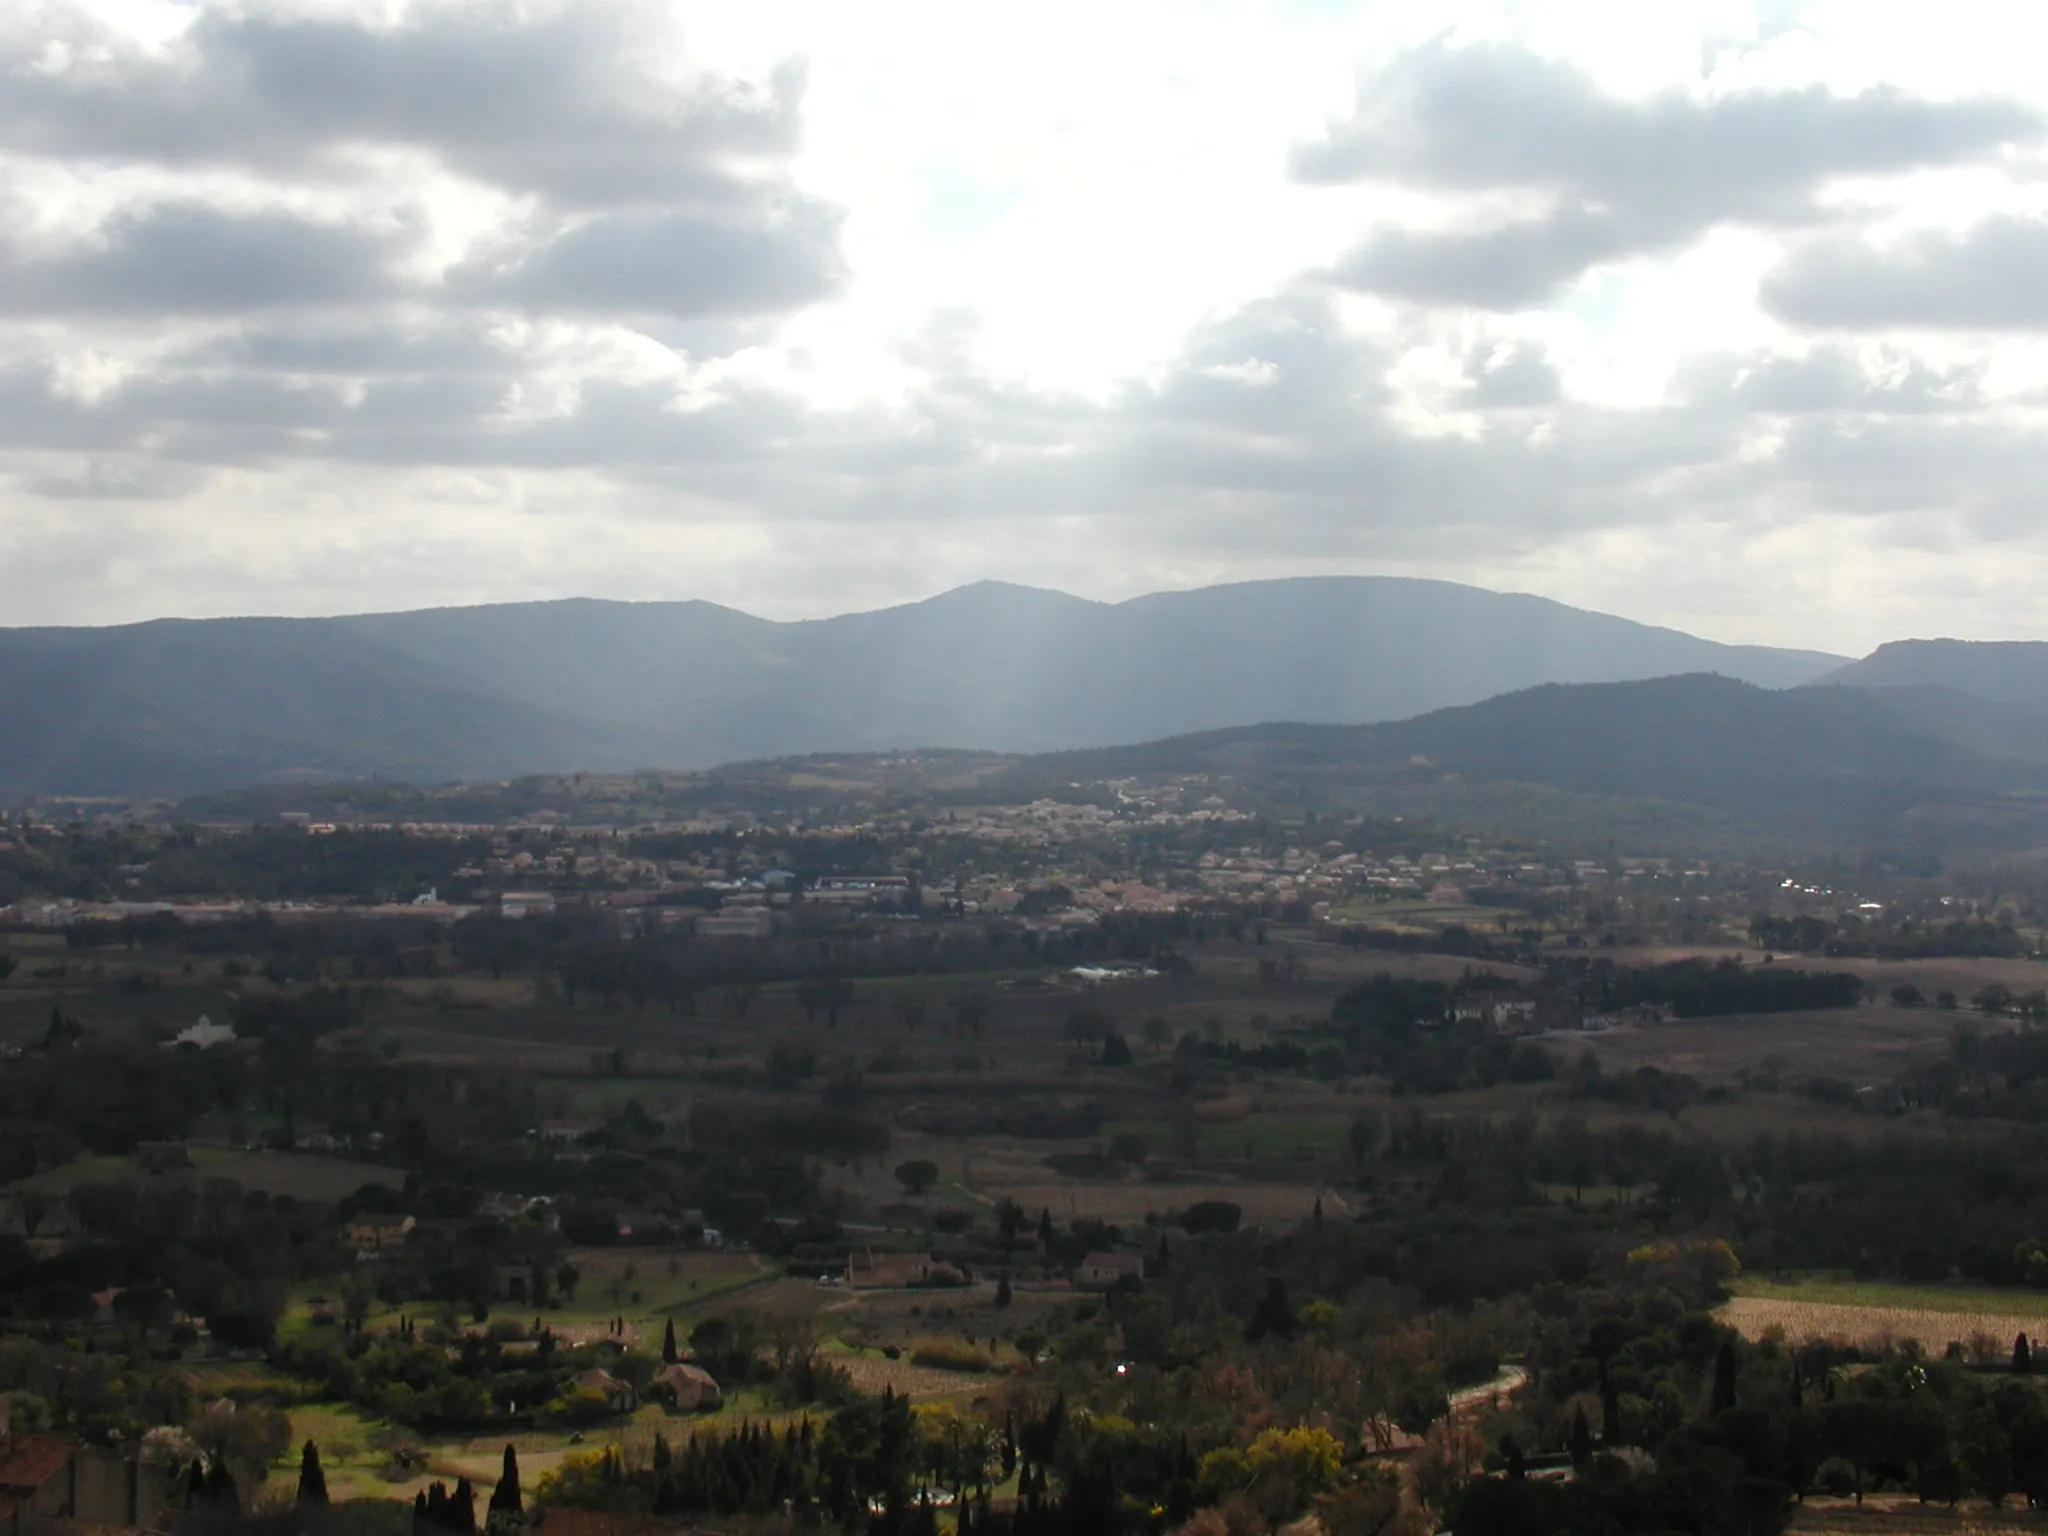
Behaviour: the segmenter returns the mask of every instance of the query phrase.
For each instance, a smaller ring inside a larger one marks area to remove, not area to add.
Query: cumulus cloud
[[[1801,327],[1865,330],[1916,328],[1994,331],[2048,328],[2048,288],[2041,275],[2048,267],[2048,220],[1996,215],[1959,232],[1918,232],[1881,247],[1851,234],[1805,244],[1764,278],[1761,297],[1772,314]]]
[[[54,248],[29,248],[0,239],[0,309],[27,314],[217,314],[276,308],[365,302],[397,291],[388,267],[416,241],[418,230],[312,220],[283,212],[239,213],[188,201],[123,208],[80,242]]]
[[[429,153],[454,174],[575,205],[745,197],[750,163],[785,159],[797,145],[804,71],[793,62],[758,82],[675,67],[675,41],[651,8],[627,5],[412,4],[387,22],[376,17],[210,7],[167,45],[145,42],[74,4],[46,0],[17,9],[0,27],[0,138],[19,151],[59,158],[100,157],[178,165],[233,165],[300,174],[355,171],[349,156],[370,147]]]
[[[783,312],[828,297],[844,274],[838,246],[839,212],[815,200],[798,198],[743,219],[689,211],[629,211],[603,215],[575,225],[538,244],[514,251],[504,263],[476,262],[452,274],[451,292],[483,303],[502,302],[547,309],[618,315],[651,314],[695,317]]]
[[[82,0],[38,0],[0,14],[0,198],[21,215],[0,228],[0,600],[44,618],[256,606],[336,609],[581,591],[711,595],[746,606],[833,610],[988,574],[1111,590],[1320,569],[1408,569],[1589,597],[1602,558],[1634,571],[1626,591],[1697,591],[1644,573],[1673,528],[1691,550],[1768,548],[1770,572],[1936,538],[2025,539],[2048,448],[2013,401],[1996,346],[2048,313],[2026,283],[2048,240],[2019,216],[1879,244],[1858,221],[1911,172],[1967,166],[1974,185],[2018,184],[2042,136],[2035,106],[1876,89],[1685,89],[1624,98],[1575,67],[1508,44],[1410,49],[1364,80],[1339,121],[1281,165],[1302,118],[1276,109],[1252,124],[1240,159],[1185,167],[1185,204],[1147,179],[1176,138],[1127,102],[1068,87],[983,108],[967,66],[930,92],[980,111],[978,137],[892,106],[902,78],[833,62],[828,25],[807,77],[796,44],[701,56],[660,4],[267,0],[160,7],[158,34],[107,24]],[[1187,294],[1130,365],[1062,371],[1060,353],[1120,324],[1114,293],[1075,280],[1094,256]],[[1724,224],[1754,232],[1709,321],[1673,263],[1638,262],[1556,301],[1593,266],[1696,248]],[[949,166],[1018,194],[996,226],[933,228],[928,192]],[[1192,112],[1238,91],[1255,49],[1184,76]],[[1102,178],[1057,147],[1093,111],[1093,145],[1144,142]],[[1212,290],[1131,255],[1130,205]],[[1246,243],[1208,266],[1218,207],[1241,209]],[[1135,63],[1116,91],[1148,90]],[[1747,569],[1724,592],[1750,604]]]
[[[1843,97],[1822,90],[1752,91],[1705,97],[1673,90],[1640,101],[1605,95],[1585,70],[1511,46],[1436,43],[1411,52],[1361,83],[1354,113],[1293,150],[1292,173],[1311,186],[1380,181],[1443,194],[1514,193],[1540,200],[1541,211],[1515,217],[1467,218],[1438,229],[1378,229],[1336,264],[1333,275],[1346,286],[1422,301],[1514,310],[1545,301],[1597,263],[1679,247],[1726,223],[1792,228],[1824,217],[1817,195],[1830,180],[1979,161],[2006,143],[2038,139],[2043,119],[2033,108],[2010,101],[1934,102],[1886,88]]]

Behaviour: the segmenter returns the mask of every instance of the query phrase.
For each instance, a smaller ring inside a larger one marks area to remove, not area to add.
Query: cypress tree
[[[1622,1434],[1619,1405],[1619,1395],[1611,1380],[1605,1378],[1604,1374],[1601,1382],[1602,1418],[1602,1429],[1601,1436],[1603,1445],[1611,1448],[1622,1444]]]
[[[448,1508],[448,1525],[459,1536],[475,1536],[477,1528],[474,1490],[469,1480],[465,1477],[459,1480],[453,1493],[450,1497]]]
[[[1041,1248],[1050,1251],[1054,1238],[1054,1228],[1050,1217],[1049,1208],[1042,1207],[1038,1228],[1038,1241]]]
[[[1570,1455],[1573,1468],[1582,1471],[1591,1464],[1593,1451],[1593,1444],[1590,1426],[1583,1404],[1575,1408],[1571,1430]]]
[[[239,1497],[236,1483],[224,1462],[216,1460],[209,1470],[206,1485],[206,1497],[216,1508],[239,1513]]]
[[[2016,1337],[2011,1360],[2011,1372],[2016,1375],[2031,1375],[2031,1349],[2029,1339],[2025,1333],[2021,1331]]]
[[[1012,1304],[1013,1296],[1009,1275],[1005,1272],[1000,1276],[994,1295],[994,1305],[1000,1308],[1006,1308]]]
[[[490,1514],[508,1513],[515,1515],[523,1513],[523,1504],[519,1483],[519,1472],[515,1446],[508,1442],[504,1450],[501,1477],[493,1493],[488,1508]]]
[[[675,1364],[678,1360],[678,1355],[673,1317],[666,1322],[662,1346],[662,1358],[665,1364]]]
[[[310,1439],[304,1444],[296,1502],[300,1504],[326,1505],[330,1501],[316,1443]]]
[[[1733,1340],[1725,1337],[1717,1350],[1710,1402],[1710,1412],[1717,1415],[1737,1406],[1737,1361]]]
[[[1803,1406],[1803,1384],[1801,1370],[1795,1357],[1792,1363],[1789,1394],[1790,1406],[1796,1409]]]

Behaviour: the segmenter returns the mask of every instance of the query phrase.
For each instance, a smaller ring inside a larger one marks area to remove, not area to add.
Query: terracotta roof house
[[[33,1536],[50,1522],[70,1516],[75,1504],[75,1448],[69,1441],[45,1436],[13,1437],[9,1431],[4,1402],[0,1402],[0,1536]]]
[[[615,1412],[631,1412],[638,1404],[637,1393],[630,1383],[615,1377],[601,1368],[591,1368],[578,1373],[570,1379],[573,1390],[599,1393]]]
[[[678,1411],[690,1411],[718,1406],[722,1400],[722,1392],[717,1380],[701,1367],[686,1361],[663,1366],[649,1381],[648,1397],[663,1399]]]

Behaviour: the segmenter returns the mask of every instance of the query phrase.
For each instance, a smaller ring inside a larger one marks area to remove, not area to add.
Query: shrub
[[[916,1340],[911,1347],[911,1362],[916,1365],[935,1369],[966,1372],[986,1372],[993,1369],[994,1362],[986,1350],[957,1339],[939,1337]]]

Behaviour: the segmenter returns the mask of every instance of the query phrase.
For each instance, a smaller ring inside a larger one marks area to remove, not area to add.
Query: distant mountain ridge
[[[318,619],[169,620],[107,629],[0,629],[0,788],[84,794],[188,793],[289,775],[390,776],[425,781],[554,771],[692,767],[801,753],[952,746],[1023,752],[1108,745],[1281,719],[1334,724],[1395,720],[1546,683],[1596,683],[1703,671],[1778,689],[1838,673],[1843,657],[1718,643],[1537,598],[1439,582],[1374,576],[1244,583],[1102,603],[1040,589],[985,582],[888,609],[785,624],[705,602],[625,603],[585,599]]]
[[[1276,804],[1375,814],[1417,813],[1471,828],[1538,837],[1629,834],[1639,847],[1864,846],[2039,846],[2048,839],[2048,753],[1989,752],[1928,725],[1930,702],[1909,688],[1820,687],[1773,691],[1720,676],[1693,674],[1617,683],[1546,685],[1396,722],[1350,726],[1271,723],[1121,747],[1048,754],[1023,760],[1007,776],[1014,793],[1071,781],[1152,774],[1226,776]],[[1975,731],[1980,701],[1931,685],[1927,689]]]
[[[2000,706],[2048,714],[2048,642],[1979,642],[1948,639],[1911,639],[1886,643],[1866,657],[1822,675],[1814,681],[1870,688],[1937,687],[1951,689]]]

